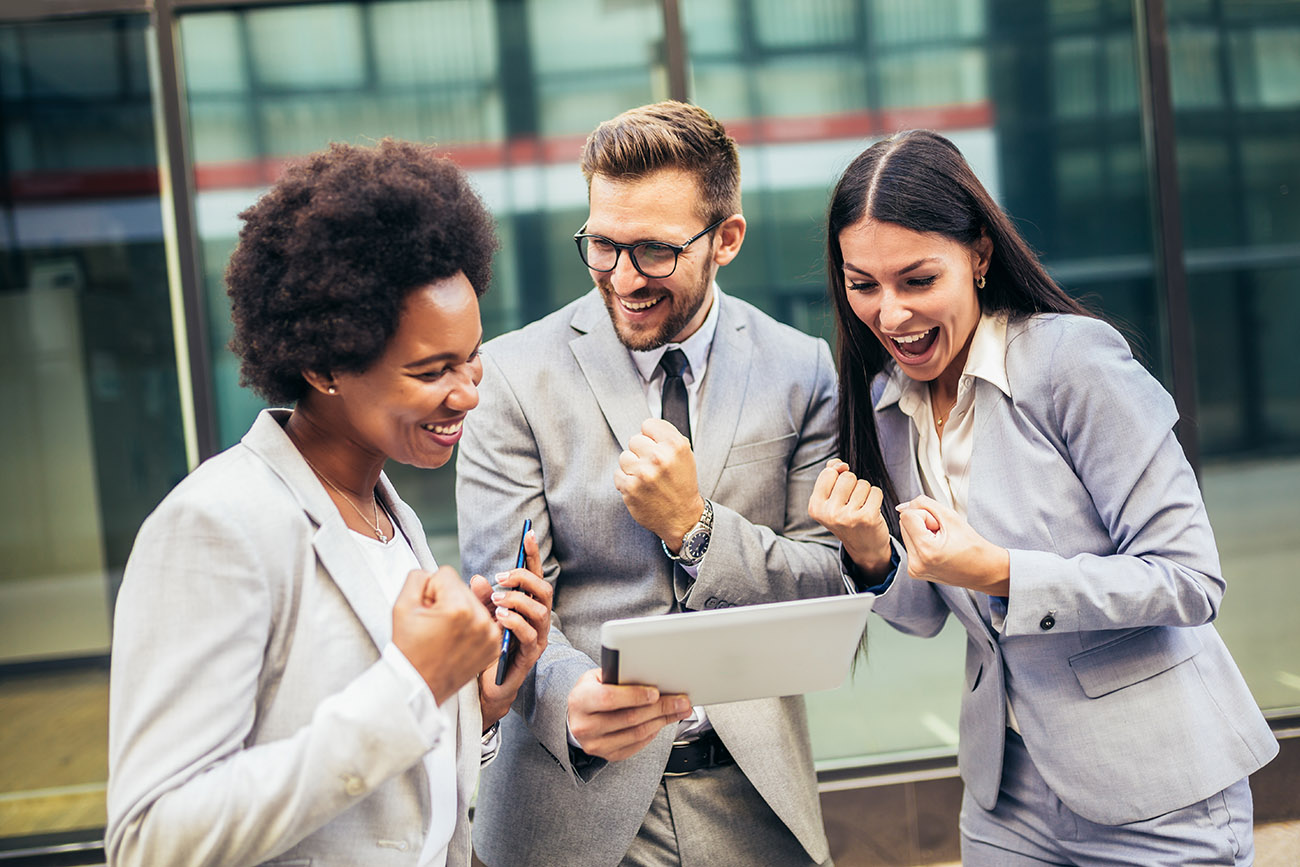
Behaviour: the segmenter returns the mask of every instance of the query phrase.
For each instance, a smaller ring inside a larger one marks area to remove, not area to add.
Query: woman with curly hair
[[[470,864],[468,809],[481,763],[496,753],[496,727],[548,639],[551,592],[541,575],[535,537],[525,538],[526,566],[497,576],[497,589],[477,575],[467,587],[452,568],[435,564],[419,521],[381,472],[388,459],[431,470],[449,460],[481,379],[479,297],[488,286],[495,239],[491,217],[458,168],[426,147],[384,139],[373,149],[336,144],[294,166],[248,211],[227,274],[243,382],[283,409],[264,409],[240,443],[201,465],[145,520],[128,562],[117,607],[111,677],[107,854],[112,864]],[[503,629],[512,630],[518,647],[500,686],[493,675]]]
[[[1056,284],[951,142],[930,131],[912,131],[875,144],[854,160],[835,187],[828,215],[828,285],[839,329],[840,457],[821,472],[809,503],[810,514],[841,540],[845,569],[860,588],[878,593],[873,610],[904,633],[933,637],[951,614],[968,633],[957,759],[965,790],[960,819],[964,865],[1249,864],[1252,860],[1252,803],[1247,777],[1277,754],[1277,743],[1214,625],[1226,586],[1197,480],[1173,431],[1178,415],[1171,397],[1135,359],[1121,334],[1080,306]]]

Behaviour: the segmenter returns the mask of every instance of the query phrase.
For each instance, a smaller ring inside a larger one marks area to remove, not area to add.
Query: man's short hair
[[[689,173],[696,178],[704,211],[700,217],[710,223],[740,212],[740,170],[736,144],[717,120],[702,108],[678,101],[665,101],[632,109],[600,124],[587,139],[582,153],[581,168],[590,192],[591,178],[597,174],[616,180],[636,180],[663,169],[678,169]]]

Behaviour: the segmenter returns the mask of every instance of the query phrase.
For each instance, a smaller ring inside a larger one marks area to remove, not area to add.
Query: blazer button
[[[361,795],[365,792],[365,784],[361,777],[352,774],[344,775],[344,789],[346,794],[353,797]]]
[[[1040,628],[1045,631],[1050,630],[1053,628],[1056,622],[1054,618],[1051,614],[1047,614],[1040,621]]]

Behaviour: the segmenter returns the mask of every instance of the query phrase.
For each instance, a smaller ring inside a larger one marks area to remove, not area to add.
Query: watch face
[[[707,530],[689,534],[689,536],[683,543],[680,555],[685,559],[696,561],[702,557],[707,549],[710,539],[710,534]]]

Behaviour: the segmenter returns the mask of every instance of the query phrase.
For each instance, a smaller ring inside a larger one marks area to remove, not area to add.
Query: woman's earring
[[[330,395],[335,395],[339,392],[336,387],[331,385],[327,389],[327,393]]]
[[[984,289],[986,281],[984,276],[981,275],[976,278],[975,282],[975,286],[979,289]]]

